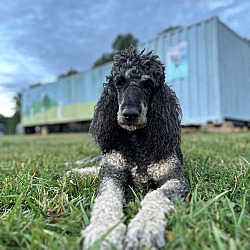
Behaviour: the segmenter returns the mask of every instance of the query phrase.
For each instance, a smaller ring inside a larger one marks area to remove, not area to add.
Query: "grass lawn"
[[[99,154],[98,150],[93,141],[87,134],[62,134],[58,135],[38,136],[8,136],[0,138],[0,249],[81,249],[82,241],[79,233],[89,222],[90,211],[97,192],[98,180],[91,178],[82,179],[76,175],[73,179],[66,177],[66,171],[77,166],[73,164],[64,167],[63,163]],[[250,132],[244,132],[228,134],[201,133],[183,135],[182,144],[184,156],[184,170],[192,188],[192,194],[186,201],[176,201],[175,210],[173,214],[167,218],[167,230],[166,235],[167,243],[165,249],[250,249]],[[124,209],[128,220],[135,215],[139,207],[140,201],[145,193],[138,187],[135,192],[129,191]]]

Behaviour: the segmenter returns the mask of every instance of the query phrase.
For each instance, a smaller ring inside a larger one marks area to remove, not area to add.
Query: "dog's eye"
[[[125,85],[126,81],[126,79],[124,78],[118,78],[116,81],[116,85],[119,87]]]
[[[148,88],[153,88],[154,87],[154,83],[153,80],[149,79],[148,79],[144,81],[143,82],[143,87]]]

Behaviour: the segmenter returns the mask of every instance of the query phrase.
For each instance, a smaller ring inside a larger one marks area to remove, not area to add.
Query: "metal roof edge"
[[[232,34],[236,36],[244,42],[247,43],[250,47],[250,42],[246,39],[248,39],[247,37],[243,37],[240,35],[226,24],[218,18],[217,17],[218,22],[225,28],[231,32]]]

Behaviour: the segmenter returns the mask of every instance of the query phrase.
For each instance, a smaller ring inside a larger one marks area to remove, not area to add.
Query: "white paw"
[[[84,236],[83,250],[88,249],[91,247],[95,246],[95,249],[107,250],[112,249],[122,250],[123,248],[123,243],[125,235],[126,230],[126,226],[124,224],[120,223],[120,224],[114,227],[115,228],[109,227],[111,228],[90,225],[82,232],[83,238]]]
[[[149,221],[143,220],[145,221],[132,220],[128,227],[128,230],[126,235],[125,244],[125,249],[128,250],[140,250],[145,248],[146,249],[158,249],[164,246],[165,244],[165,229],[163,224],[161,223],[156,223],[149,220]]]

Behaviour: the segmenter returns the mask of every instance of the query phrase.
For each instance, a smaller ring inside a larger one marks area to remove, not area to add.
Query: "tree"
[[[127,49],[125,48],[129,48],[131,45],[136,48],[137,48],[139,40],[135,38],[134,38],[132,34],[128,33],[128,34],[121,35],[121,34],[117,36],[112,45],[112,47],[115,53],[116,52],[121,51]]]
[[[13,119],[14,117],[17,123],[21,122],[20,121],[21,115],[21,93],[19,92],[17,92],[15,96],[14,95],[13,99],[15,103],[15,108],[14,106],[15,112],[13,116]]]
[[[97,59],[93,65],[93,67],[96,67],[112,61],[113,59],[113,53],[107,53],[103,54],[99,59]]]
[[[58,78],[59,79],[65,78],[79,73],[78,71],[74,69],[70,69],[67,73],[59,75]]]
[[[41,83],[36,83],[29,85],[29,88],[35,88],[41,85]]]
[[[2,115],[0,113],[0,136],[4,135],[6,131],[6,127],[5,129],[6,123],[6,118]]]
[[[125,49],[130,47],[131,45],[135,48],[137,48],[139,41],[137,38],[133,37],[133,35],[129,33],[127,34],[120,34],[117,36],[112,44],[112,46],[113,52],[109,53],[105,53],[99,58],[95,61],[92,67],[96,67],[112,61],[113,61],[113,55],[118,52]]]

